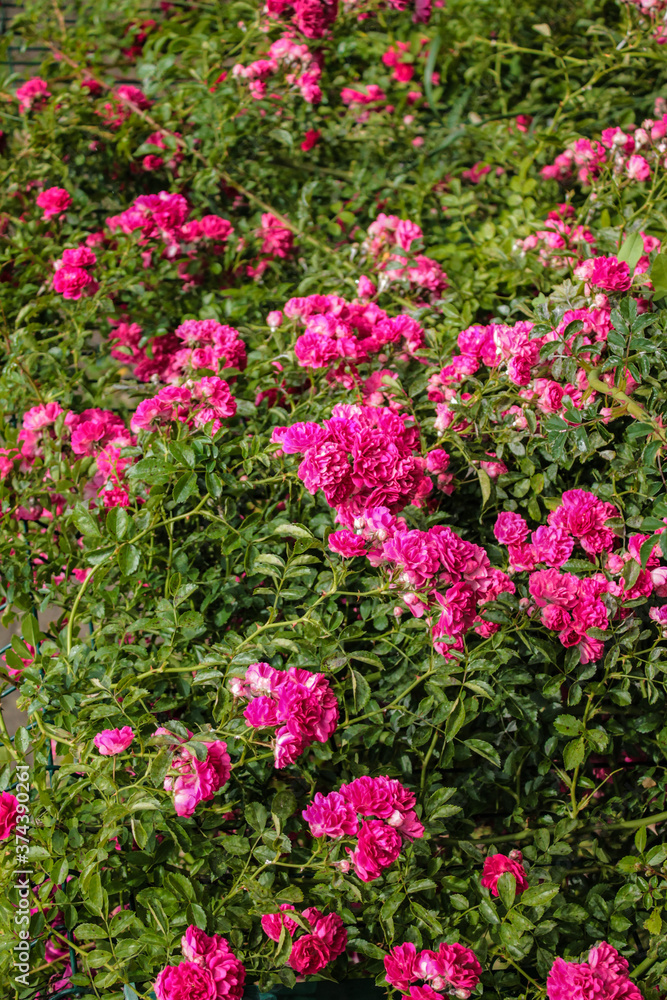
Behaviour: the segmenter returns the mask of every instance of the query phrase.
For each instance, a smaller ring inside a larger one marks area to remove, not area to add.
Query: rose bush
[[[0,778],[0,972],[20,1000],[59,993],[103,1000],[220,1000],[311,979],[372,981],[393,996],[571,1000],[658,997],[667,992],[665,659],[667,648],[666,318],[665,208],[667,81],[664,3],[563,4],[314,0],[143,5],[136,0],[63,6],[30,0],[5,39],[45,51],[39,77],[2,81],[1,171],[0,577],[4,625],[19,624],[0,669],[32,721],[11,740],[3,727]],[[16,864],[30,868],[31,984],[15,982]],[[32,753],[29,805],[12,769]]]

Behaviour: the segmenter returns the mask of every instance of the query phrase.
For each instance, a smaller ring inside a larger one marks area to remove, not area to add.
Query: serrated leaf
[[[567,771],[573,770],[583,762],[585,754],[585,746],[583,738],[570,741],[565,747],[563,753],[563,758],[564,766]]]
[[[187,472],[180,476],[175,485],[172,494],[174,502],[178,504],[183,502],[196,492],[197,488],[197,475],[193,472]]]
[[[639,232],[634,232],[627,236],[620,248],[617,255],[618,261],[627,263],[632,274],[640,258],[644,252],[644,246],[642,237]]]
[[[96,519],[90,511],[81,503],[77,503],[74,508],[72,514],[72,520],[80,532],[85,536],[100,536],[100,531]]]
[[[491,744],[485,741],[474,738],[470,738],[463,741],[468,747],[476,753],[484,758],[497,767],[501,767],[501,762],[497,751]]]
[[[545,882],[537,886],[530,887],[523,892],[520,897],[520,902],[525,905],[536,906],[541,906],[545,905],[549,902],[557,895],[560,890],[559,885]]]

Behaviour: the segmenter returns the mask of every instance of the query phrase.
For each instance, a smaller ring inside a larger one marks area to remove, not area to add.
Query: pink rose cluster
[[[84,293],[88,295],[97,290],[99,286],[87,269],[95,264],[97,259],[95,253],[86,246],[80,246],[76,248],[65,249],[61,258],[55,262],[55,273],[53,279],[53,289],[67,299],[79,300]]]
[[[181,949],[185,960],[178,965],[166,967],[160,972],[154,985],[156,1000],[242,1000],[246,977],[245,967],[232,951],[227,940],[217,934],[210,936],[196,926],[189,926],[181,940]]]
[[[95,736],[93,741],[100,754],[107,756],[111,756],[119,754],[125,751],[133,741],[135,733],[130,726],[123,726],[125,727],[115,729],[103,730]]]
[[[410,942],[394,947],[384,959],[386,981],[391,986],[403,992],[404,996],[410,1000],[442,1000],[443,992],[460,1000],[467,1000],[478,984],[482,971],[480,963],[472,950],[458,943],[449,944],[441,943],[437,951],[423,949],[418,954],[414,944]]]
[[[556,209],[549,212],[543,228],[525,238],[516,242],[515,248],[524,254],[537,248],[540,262],[546,267],[560,268],[569,266],[572,261],[581,259],[587,247],[595,247],[595,237],[587,227],[575,223],[576,212],[573,206],[563,202]]]
[[[360,300],[349,302],[338,295],[317,295],[293,299],[286,303],[284,310],[286,316],[304,325],[305,329],[295,342],[295,353],[299,366],[313,369],[328,368],[327,381],[341,381],[349,389],[359,384],[366,395],[378,389],[372,376],[364,382],[359,375],[357,365],[379,355],[384,362],[392,352],[401,360],[408,360],[425,345],[424,331],[418,322],[406,314],[391,317],[373,302]]]
[[[605,167],[609,167],[613,174],[635,183],[641,183],[649,180],[653,171],[663,169],[667,164],[665,138],[667,134],[667,114],[656,120],[647,118],[639,126],[632,124],[607,128],[601,132],[600,141],[585,139],[577,140],[555,159],[554,163],[542,168],[542,176],[556,180],[563,184],[570,184],[575,178],[584,185],[594,185],[600,178]],[[663,33],[661,41],[667,40],[667,36]]]
[[[69,193],[65,189],[57,187],[52,187],[45,190],[38,195],[36,199],[36,203],[43,211],[42,219],[46,221],[63,214],[72,205],[72,199]]]
[[[115,130],[121,127],[123,123],[129,119],[136,109],[143,112],[151,107],[153,102],[147,98],[141,89],[133,85],[124,84],[117,87],[111,95],[111,100],[104,104],[101,111],[97,112],[102,118],[106,125]],[[88,85],[88,89],[93,93],[97,89]]]
[[[571,1000],[576,997],[580,1000],[642,1000],[643,995],[639,989],[628,977],[628,962],[607,941],[590,949],[586,962],[568,962],[559,957],[555,959],[547,980],[547,1000]]]
[[[390,586],[398,591],[404,603],[415,617],[429,616],[436,651],[446,656],[463,649],[463,636],[472,627],[482,635],[489,635],[498,628],[480,618],[479,611],[484,604],[497,599],[500,593],[513,593],[516,588],[508,576],[492,566],[484,548],[463,539],[447,526],[437,525],[427,530],[409,529],[403,518],[396,518],[387,507],[369,508],[354,520],[355,531],[338,531],[329,536],[329,547],[345,556],[366,555],[373,566],[382,566],[388,575]]]
[[[304,455],[297,473],[308,491],[313,495],[321,488],[329,505],[336,508],[338,520],[349,526],[369,508],[384,506],[396,513],[411,503],[420,504],[432,489],[432,482],[426,474],[426,460],[415,454],[420,448],[419,430],[408,415],[397,415],[387,408],[339,404],[332,409],[332,417],[321,425],[311,422],[273,428],[272,441],[280,445],[280,453]]]
[[[335,21],[338,13],[338,0],[267,0],[266,8],[270,18],[290,18],[292,26],[308,38],[317,39],[324,37]]]
[[[0,662],[4,667],[10,679],[17,684],[20,682],[24,668],[30,666],[34,661],[35,647],[26,642],[26,646],[31,656],[29,659],[19,656],[23,667],[17,668],[10,666],[7,660],[7,654],[3,653],[0,657]],[[1,479],[5,476],[0,476]]]
[[[528,882],[522,862],[522,855],[520,851],[514,849],[508,857],[499,853],[487,856],[484,861],[481,882],[482,887],[490,889],[492,896],[498,897],[498,881],[503,874],[508,873],[514,876],[516,884],[516,895],[523,893],[528,887]]]
[[[504,371],[509,382],[517,387],[520,404],[513,404],[501,413],[501,418],[520,431],[528,427],[524,410],[530,406],[539,421],[545,415],[564,414],[568,399],[573,408],[582,411],[596,401],[598,394],[590,390],[586,370],[579,368],[572,383],[554,380],[552,367],[556,358],[542,359],[542,348],[555,341],[561,342],[566,353],[573,352],[575,340],[583,349],[580,358],[592,366],[598,365],[605,354],[608,334],[613,328],[610,317],[612,312],[605,294],[595,308],[567,310],[556,328],[542,336],[532,336],[533,323],[523,320],[512,326],[497,324],[471,326],[458,335],[459,353],[452,355],[449,364],[428,378],[428,396],[436,405],[435,429],[444,434],[449,428],[462,435],[471,434],[474,429],[465,416],[465,408],[479,382],[482,365],[491,371]],[[613,262],[617,258],[600,258],[604,262],[592,276],[611,290],[611,284],[622,285],[625,265],[617,269]],[[637,384],[626,369],[621,372],[615,369],[604,374],[601,378],[611,386],[620,384],[626,394],[631,394]],[[475,375],[475,385],[466,392],[466,380]],[[582,264],[588,274],[592,260]],[[608,419],[611,411],[602,409],[603,418]]]
[[[216,215],[208,215],[198,220],[189,218],[191,210],[186,198],[181,194],[161,191],[157,194],[138,196],[130,207],[118,215],[107,218],[106,223],[111,233],[119,232],[128,235],[137,232],[139,245],[148,248],[142,252],[145,268],[151,267],[152,253],[151,245],[159,241],[164,245],[160,255],[166,259],[180,258],[179,275],[187,286],[196,283],[197,278],[189,270],[190,262],[197,259],[198,247],[202,243],[215,255],[224,252],[226,243],[234,231],[228,220]]]
[[[333,839],[357,837],[355,848],[345,847],[350,860],[337,863],[346,871],[351,864],[361,881],[368,882],[380,877],[383,870],[391,866],[400,855],[403,837],[409,840],[423,837],[424,829],[415,812],[415,795],[397,781],[386,776],[375,778],[365,776],[356,779],[327,795],[317,792],[311,803],[301,814],[309,824],[311,834],[315,837],[327,836]]]
[[[229,780],[231,773],[231,761],[225,740],[206,743],[206,758],[201,762],[192,750],[182,745],[192,736],[190,732],[187,739],[179,739],[162,726],[156,730],[155,736],[170,737],[179,741],[171,745],[174,752],[168,773],[164,780],[164,790],[173,794],[174,808],[177,815],[188,817],[193,815],[199,802],[211,800],[214,796]]]
[[[532,532],[521,515],[510,511],[499,513],[494,530],[497,540],[507,547],[511,573],[528,573],[527,584],[529,596],[525,610],[550,630],[556,631],[563,647],[579,646],[583,663],[597,660],[602,656],[604,643],[586,634],[592,628],[607,631],[610,621],[628,617],[633,611],[624,604],[642,598],[667,596],[667,567],[660,564],[659,536],[663,528],[654,533],[655,543],[651,548],[649,535],[631,535],[624,551],[621,547],[621,540],[608,525],[607,521],[621,517],[614,506],[583,490],[576,489],[565,492],[558,507],[550,512],[547,523]],[[600,559],[604,572],[596,571],[591,561],[591,576],[583,577],[560,571],[572,554],[576,544],[589,559]],[[634,560],[639,567],[635,582],[629,586],[622,574],[629,560]],[[643,547],[648,541],[650,550],[645,568],[641,568]],[[652,608],[649,615],[661,623],[661,610]]]
[[[298,975],[312,975],[319,972],[346,951],[348,937],[341,918],[337,914],[329,913],[325,915],[315,907],[309,907],[302,911],[301,915],[310,925],[311,933],[303,932],[296,936],[301,929],[298,923],[287,915],[289,911],[295,911],[293,904],[282,904],[278,913],[262,915],[261,924],[264,931],[271,940],[279,942],[283,926],[294,941],[287,963]]]
[[[256,101],[271,97],[281,97],[276,93],[267,93],[267,81],[284,71],[284,81],[290,87],[296,88],[307,103],[315,105],[320,103],[322,96],[320,82],[323,66],[322,56],[312,54],[307,44],[297,42],[289,33],[285,33],[270,45],[266,57],[258,59],[247,65],[239,63],[232,68],[232,75],[235,79],[247,81],[250,94]]]
[[[176,421],[187,424],[191,428],[203,428],[212,423],[212,433],[216,434],[222,425],[222,420],[232,417],[236,411],[236,400],[231,394],[228,383],[216,376],[205,376],[196,381],[192,380],[181,386],[172,385],[161,388],[156,395],[141,402],[131,419],[131,429],[136,432],[141,430],[154,431]]]
[[[249,666],[243,680],[234,677],[229,683],[235,696],[251,699],[243,712],[247,725],[260,730],[275,729],[273,745],[276,769],[289,766],[315,741],[325,743],[333,734],[337,726],[339,715],[338,702],[325,676],[294,667],[284,671],[278,670],[265,663],[254,663]]]
[[[16,797],[7,791],[0,793],[0,841],[9,839],[18,822],[17,813],[18,801]]]
[[[51,95],[46,81],[38,77],[34,77],[18,88],[16,92],[16,97],[19,103],[19,113],[24,114],[33,108],[39,110]]]
[[[187,320],[178,326],[175,332],[149,339],[145,345],[141,347],[142,329],[137,323],[130,323],[127,316],[120,319],[110,319],[112,347],[111,355],[119,361],[132,367],[134,377],[143,382],[159,380],[168,383],[175,383],[201,369],[218,372],[226,368],[245,369],[247,361],[245,344],[236,328],[210,320]]]
[[[96,408],[90,408],[79,414],[63,410],[59,403],[54,402],[33,407],[24,414],[18,438],[22,468],[30,468],[38,458],[42,458],[47,438],[54,442],[59,438],[61,450],[73,462],[84,456],[95,457],[96,470],[84,489],[84,499],[90,500],[97,495],[104,501],[108,491],[119,491],[124,494],[124,473],[134,459],[121,457],[121,449],[136,445],[136,440],[121,418],[112,412]],[[65,505],[63,498],[54,494],[52,498],[58,510]],[[64,414],[61,430],[56,432],[56,421]]]
[[[368,229],[368,236],[361,249],[373,263],[380,276],[380,288],[387,287],[392,281],[405,280],[410,287],[428,293],[431,298],[436,299],[441,298],[448,285],[447,276],[438,262],[420,254],[413,255],[412,244],[423,239],[423,233],[419,225],[409,220],[402,220],[396,216],[380,213]]]

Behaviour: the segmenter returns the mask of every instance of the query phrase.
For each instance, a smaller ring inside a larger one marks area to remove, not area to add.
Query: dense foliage
[[[170,3],[30,0],[2,44],[44,45],[40,77],[2,81],[0,172],[0,573],[5,625],[21,620],[1,670],[32,722],[1,742],[0,974],[19,1000],[63,990],[102,1000],[215,1000],[310,978],[374,980],[392,996],[638,1000],[667,992],[667,904],[665,667],[667,648],[666,318],[667,38],[665,3],[426,0],[288,0]],[[20,901],[13,868],[31,861],[30,983],[17,981],[14,958]],[[14,766],[32,752],[30,806],[18,797]]]

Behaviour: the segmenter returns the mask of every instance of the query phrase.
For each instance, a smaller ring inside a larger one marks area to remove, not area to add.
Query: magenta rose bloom
[[[216,984],[210,971],[192,962],[186,961],[177,966],[168,966],[160,972],[154,985],[157,1000],[217,1000]]]
[[[256,728],[263,728],[277,726],[279,719],[278,720],[277,704],[275,700],[267,696],[260,696],[251,700],[246,707],[244,711],[245,720],[248,725]]]
[[[95,736],[93,742],[101,754],[106,756],[115,755],[123,752],[130,745],[134,738],[134,732],[130,727],[126,726],[121,729],[106,730],[102,731]]]
[[[292,969],[301,975],[310,975],[316,973],[325,967],[330,959],[330,953],[325,941],[313,934],[305,934],[294,942],[288,963]]]
[[[381,876],[382,870],[388,867],[396,861],[400,854],[402,841],[399,833],[392,827],[380,820],[365,820],[362,825],[359,832],[357,846],[354,851],[348,849],[351,861],[358,876],[365,882],[373,880]]]
[[[6,792],[0,793],[0,840],[7,840],[17,825],[17,809],[18,801],[16,797],[10,793]]]
[[[416,969],[416,949],[414,943],[408,942],[407,943],[395,946],[384,959],[386,981],[392,986],[402,991],[406,991],[411,984],[416,982],[420,977]]]
[[[481,966],[472,950],[458,943],[451,944],[441,943],[437,952],[426,950],[422,951],[417,959],[417,969],[423,978],[429,980],[431,986],[438,991],[449,991],[456,990],[458,996],[467,995],[476,987],[482,972]]]
[[[63,295],[64,298],[69,299],[76,300],[80,299],[85,289],[95,284],[94,280],[88,272],[82,268],[64,264],[55,271],[53,278],[53,287],[55,291]]]
[[[290,935],[293,935],[299,926],[296,922],[289,917],[285,915],[288,911],[295,911],[294,905],[290,904],[281,904],[279,908],[281,912],[270,914],[266,914],[261,917],[261,926],[265,933],[273,940],[279,942],[282,926],[284,925]]]
[[[348,529],[345,529],[333,532],[328,536],[328,546],[334,552],[346,558],[366,555],[367,549],[365,540],[360,536]]]
[[[523,543],[526,539],[529,532],[529,528],[522,516],[514,512],[509,511],[505,511],[498,514],[494,529],[494,533],[498,541],[504,545],[511,545]]]
[[[36,203],[39,207],[43,209],[43,220],[47,220],[63,213],[70,207],[72,200],[68,192],[64,189],[57,187],[52,187],[42,192],[37,196]]]
[[[356,834],[359,826],[357,815],[355,810],[340,793],[333,791],[326,796],[319,792],[315,794],[312,802],[302,813],[303,818],[309,823],[311,834],[315,837],[320,837],[326,835],[336,839],[345,836],[352,836]]]
[[[331,960],[336,958],[346,950],[348,936],[341,917],[333,913],[320,915],[318,919],[309,919],[315,936],[323,941],[329,951]]]
[[[501,853],[485,857],[481,882],[482,886],[490,889],[492,896],[499,896],[497,887],[498,881],[501,875],[506,872],[512,873],[516,880],[516,894],[520,894],[528,888],[528,883],[522,864],[517,860],[513,860]]]

